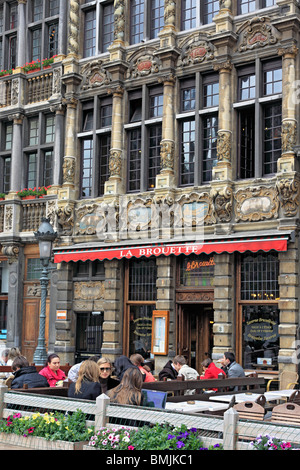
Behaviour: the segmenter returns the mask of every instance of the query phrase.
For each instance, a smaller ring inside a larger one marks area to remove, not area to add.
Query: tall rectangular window
[[[9,69],[13,69],[16,68],[17,64],[17,36],[14,35],[14,36],[9,37],[9,56],[8,67]]]
[[[54,155],[52,150],[50,151],[46,151],[44,157],[44,162],[43,181],[43,185],[47,187],[48,186],[50,186],[53,182],[53,157]]]
[[[281,154],[281,131],[282,113],[281,104],[270,104],[264,107],[264,114],[263,127],[264,131],[263,136],[263,144],[264,166],[264,175],[275,174],[277,171],[277,161]]]
[[[92,193],[92,183],[93,161],[93,139],[86,139],[88,140],[83,140],[82,145],[82,158],[83,156],[82,163],[82,187],[81,191],[83,197],[90,197]]]
[[[182,30],[186,30],[191,29],[196,27],[196,16],[197,18],[196,9],[196,0],[182,0],[181,5],[182,3],[182,9],[181,13],[182,17]]]
[[[96,49],[96,11],[94,8],[93,10],[88,11],[85,13],[85,17],[84,40],[84,57],[90,57],[94,55],[95,55]]]
[[[2,175],[0,185],[0,192],[7,193],[8,193],[10,189],[10,185],[11,165],[11,157],[1,157],[0,164],[1,173],[0,174]]]
[[[218,120],[218,115],[211,115],[203,117],[203,162],[202,175],[203,182],[207,182],[211,181],[212,177],[212,167],[216,164],[217,160],[217,142]]]
[[[128,177],[129,191],[136,191],[140,190],[141,166],[141,129],[139,128],[129,132],[129,172]]]
[[[34,29],[32,35],[32,59],[33,61],[37,61],[41,56],[41,44],[42,30],[40,29]]]
[[[130,39],[131,44],[137,44],[143,40],[144,32],[144,0],[132,0],[130,3],[130,17],[131,21],[130,28],[130,35],[131,41]]]
[[[102,21],[102,52],[106,52],[109,46],[110,46],[114,39],[114,7],[113,2],[109,4],[103,6]]]
[[[160,170],[160,145],[162,137],[162,129],[160,124],[155,126],[151,126],[149,129],[149,147],[148,170],[149,175],[148,180],[149,189],[155,188],[156,177]]]
[[[181,138],[180,157],[180,166],[181,164],[180,173],[180,185],[190,185],[194,184],[195,160],[195,120],[189,120],[182,122]]]
[[[50,58],[58,54],[58,25],[56,22],[55,24],[49,25],[48,36],[48,58]]]
[[[54,16],[59,14],[59,0],[49,0],[49,17]]]
[[[14,3],[9,4],[9,23],[10,29],[14,29],[18,27],[18,3],[16,2],[12,2]]]
[[[33,146],[37,145],[38,144],[39,130],[39,125],[38,118],[34,118],[29,121],[29,144]]]
[[[250,178],[254,177],[255,159],[255,111],[253,107],[250,107],[245,110],[241,110],[239,117],[240,120],[239,125],[240,132],[239,136],[240,168],[240,177],[244,179],[245,178]]]
[[[37,157],[36,153],[32,153],[28,155],[28,159],[27,176],[27,184],[28,188],[32,188],[36,187],[37,173]]]
[[[47,116],[46,119],[46,131],[45,142],[47,143],[54,142],[55,130],[55,117],[53,116]]]
[[[33,0],[33,6],[32,10],[33,14],[33,22],[35,22],[41,20],[43,17],[43,0]]]
[[[160,32],[164,25],[164,0],[151,0],[150,22],[150,38],[152,39],[158,37],[158,33]]]

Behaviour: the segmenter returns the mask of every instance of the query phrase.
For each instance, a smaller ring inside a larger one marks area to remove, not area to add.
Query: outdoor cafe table
[[[285,390],[276,390],[268,392],[265,392],[264,395],[265,396],[267,401],[277,400],[282,399],[289,398],[295,391],[295,389],[289,389]]]
[[[176,403],[172,402],[168,402],[167,401],[165,410],[170,410],[184,412],[195,412],[200,413],[198,412],[212,411],[210,412],[216,411],[220,411],[225,410],[228,408],[228,404],[220,403],[215,403],[207,401],[198,401],[196,400],[194,404],[192,404],[185,402],[180,402]]]
[[[215,396],[213,395],[209,397],[209,401],[210,400],[217,402],[217,401],[229,403],[233,397],[234,395],[235,397],[235,401],[236,403],[240,403],[248,401],[255,401],[259,396],[260,398],[261,394],[253,393],[240,393],[234,394],[230,395],[219,395]]]

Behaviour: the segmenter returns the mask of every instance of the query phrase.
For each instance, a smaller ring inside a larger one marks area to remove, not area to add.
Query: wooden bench
[[[167,397],[167,401],[174,402],[178,402],[190,400],[208,400],[210,396],[214,396],[228,394],[236,394],[248,391],[255,393],[263,394],[265,391],[265,382],[264,378],[252,377],[244,377],[240,378],[208,379],[198,380],[184,380],[180,379],[163,381],[150,382],[142,384],[144,389],[157,390],[174,394]],[[184,395],[184,390],[195,390],[196,394]],[[217,392],[210,392],[211,388],[216,388]]]
[[[12,367],[10,366],[0,366],[0,374],[3,373],[12,373]],[[64,364],[66,365],[62,365],[61,364],[60,369],[64,371],[66,375],[67,375],[69,371],[72,366],[68,363]],[[38,373],[39,372],[44,368],[44,365],[36,365],[33,363],[32,362],[31,366],[35,366],[35,367]]]
[[[243,419],[249,419],[254,420],[263,421],[265,413],[265,410],[263,406],[255,402],[242,402],[244,403],[235,404],[233,408],[239,413],[239,417]]]

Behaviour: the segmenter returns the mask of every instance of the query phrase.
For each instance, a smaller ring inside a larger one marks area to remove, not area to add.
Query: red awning
[[[282,236],[273,236],[241,238],[233,239],[212,240],[201,243],[194,242],[184,243],[153,244],[132,246],[104,247],[91,246],[87,247],[76,248],[76,246],[65,248],[55,248],[54,261],[55,263],[75,261],[125,259],[155,256],[168,256],[173,255],[178,256],[182,254],[188,255],[192,254],[231,253],[238,252],[243,253],[247,251],[254,252],[263,251],[267,252],[273,250],[280,252],[287,251],[288,235]]]

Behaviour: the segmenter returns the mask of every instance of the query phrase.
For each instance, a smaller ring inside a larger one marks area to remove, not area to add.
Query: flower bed
[[[187,451],[192,450],[221,450],[222,446],[218,444],[207,448],[204,447],[197,429],[193,428],[189,429],[184,425],[177,427],[167,424],[157,424],[152,426],[144,426],[137,430],[130,428],[123,427],[117,428],[102,428],[90,438],[89,447],[101,450],[174,450],[176,451],[181,450]]]
[[[93,428],[86,429],[85,415],[80,409],[70,415],[66,415],[57,412],[44,414],[36,413],[30,416],[23,416],[19,413],[12,415],[7,418],[0,421],[0,425],[1,441],[16,442],[16,445],[29,446],[35,446],[34,442],[28,444],[28,438],[42,438],[48,441],[65,441],[71,443],[81,442],[89,440],[92,433],[95,433]],[[13,434],[16,436],[6,436]],[[60,448],[63,445],[59,444]],[[40,443],[38,447],[42,445]]]
[[[31,196],[32,198],[41,197],[42,197],[47,194],[47,190],[51,187],[49,186],[45,187],[44,185],[43,187],[25,188],[17,192],[17,195],[22,198],[25,198]]]
[[[257,450],[300,450],[294,446],[289,442],[284,441],[266,434],[265,436],[260,435],[256,437],[255,441],[251,442],[250,444],[250,448]]]

